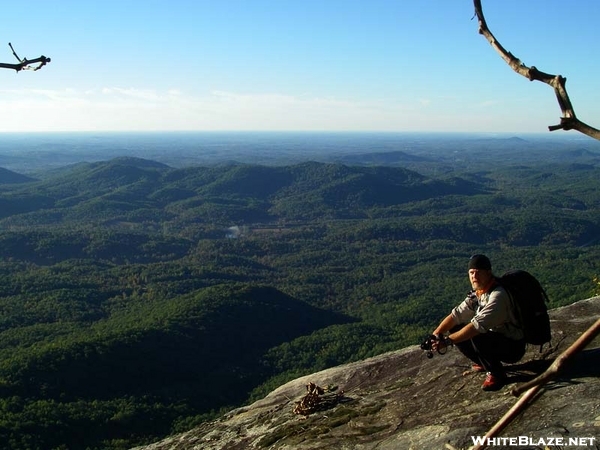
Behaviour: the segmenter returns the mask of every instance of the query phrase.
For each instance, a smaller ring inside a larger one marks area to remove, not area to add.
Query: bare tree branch
[[[559,129],[570,130],[575,130],[600,141],[600,130],[590,126],[584,123],[577,118],[565,87],[566,79],[560,75],[553,75],[540,71],[534,66],[528,67],[500,44],[489,29],[486,22],[482,9],[481,0],[474,0],[475,13],[479,22],[479,31],[502,58],[514,71],[532,81],[536,80],[549,85],[554,89],[562,114],[560,120],[560,124],[548,127],[551,132]]]
[[[29,60],[25,58],[21,59],[16,53],[11,43],[7,44],[9,45],[15,58],[20,62],[15,64],[5,63],[0,63],[0,68],[4,68],[13,69],[18,72],[25,69],[28,69],[36,71],[40,69],[45,65],[51,61],[51,59],[42,55],[37,58]],[[38,65],[34,67],[29,67],[36,64]]]
[[[535,386],[544,384],[556,377],[568,362],[571,359],[578,353],[582,351],[588,344],[600,334],[600,319],[599,319],[587,330],[566,350],[560,355],[546,371],[534,379],[521,385],[512,388],[511,393],[516,396],[517,396]]]

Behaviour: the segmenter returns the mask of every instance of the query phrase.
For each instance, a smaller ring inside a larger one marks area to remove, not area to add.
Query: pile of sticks
[[[306,385],[307,393],[295,405],[293,409],[293,413],[307,417],[307,416],[320,410],[326,410],[336,405],[343,396],[344,392],[343,391],[335,392],[336,388],[328,388],[327,390],[311,382]]]

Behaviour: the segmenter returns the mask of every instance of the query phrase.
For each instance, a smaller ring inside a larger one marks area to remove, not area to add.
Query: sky
[[[479,33],[472,0],[39,0],[2,2],[3,25],[0,29],[0,62],[17,62],[8,45],[10,41],[19,57],[32,59],[44,54],[53,61],[37,72],[0,69],[0,132],[95,131],[349,131],[542,133],[559,122],[561,112],[551,87],[538,82],[531,82],[512,71]],[[501,44],[529,66],[567,77],[567,88],[579,120],[600,127],[600,59],[595,48],[600,39],[600,2],[596,0],[483,0],[483,8],[489,27]]]

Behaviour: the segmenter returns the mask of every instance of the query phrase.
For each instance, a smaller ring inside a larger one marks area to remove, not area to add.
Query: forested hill
[[[489,253],[497,273],[516,267],[529,270],[543,282],[555,307],[588,297],[598,289],[600,250],[600,168],[587,157],[574,155],[568,162],[519,165],[478,163],[477,167],[460,171],[428,160],[426,174],[407,168],[310,162],[284,166],[238,164],[176,168],[152,161],[130,157],[64,167],[36,175],[36,179],[0,179],[0,441],[7,450],[88,449],[124,449],[185,430],[228,409],[260,397],[289,379],[417,343],[466,291],[465,262],[473,252]]]
[[[448,195],[472,195],[482,191],[482,187],[461,179],[435,180],[406,169],[383,167],[351,167],[337,164],[309,163],[283,167],[236,165],[222,167],[173,169],[161,164],[137,158],[119,158],[106,162],[77,165],[36,183],[6,192],[2,197],[5,206],[0,213],[2,217],[14,216],[9,224],[35,225],[53,223],[59,220],[97,220],[122,218],[136,223],[159,220],[180,223],[187,217],[223,225],[314,218],[365,218],[372,210]]]

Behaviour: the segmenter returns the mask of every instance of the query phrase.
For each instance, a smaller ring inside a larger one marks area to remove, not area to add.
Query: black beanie
[[[469,261],[468,268],[470,269],[487,270],[491,270],[492,268],[489,258],[484,255],[480,254],[476,254],[471,257]]]

